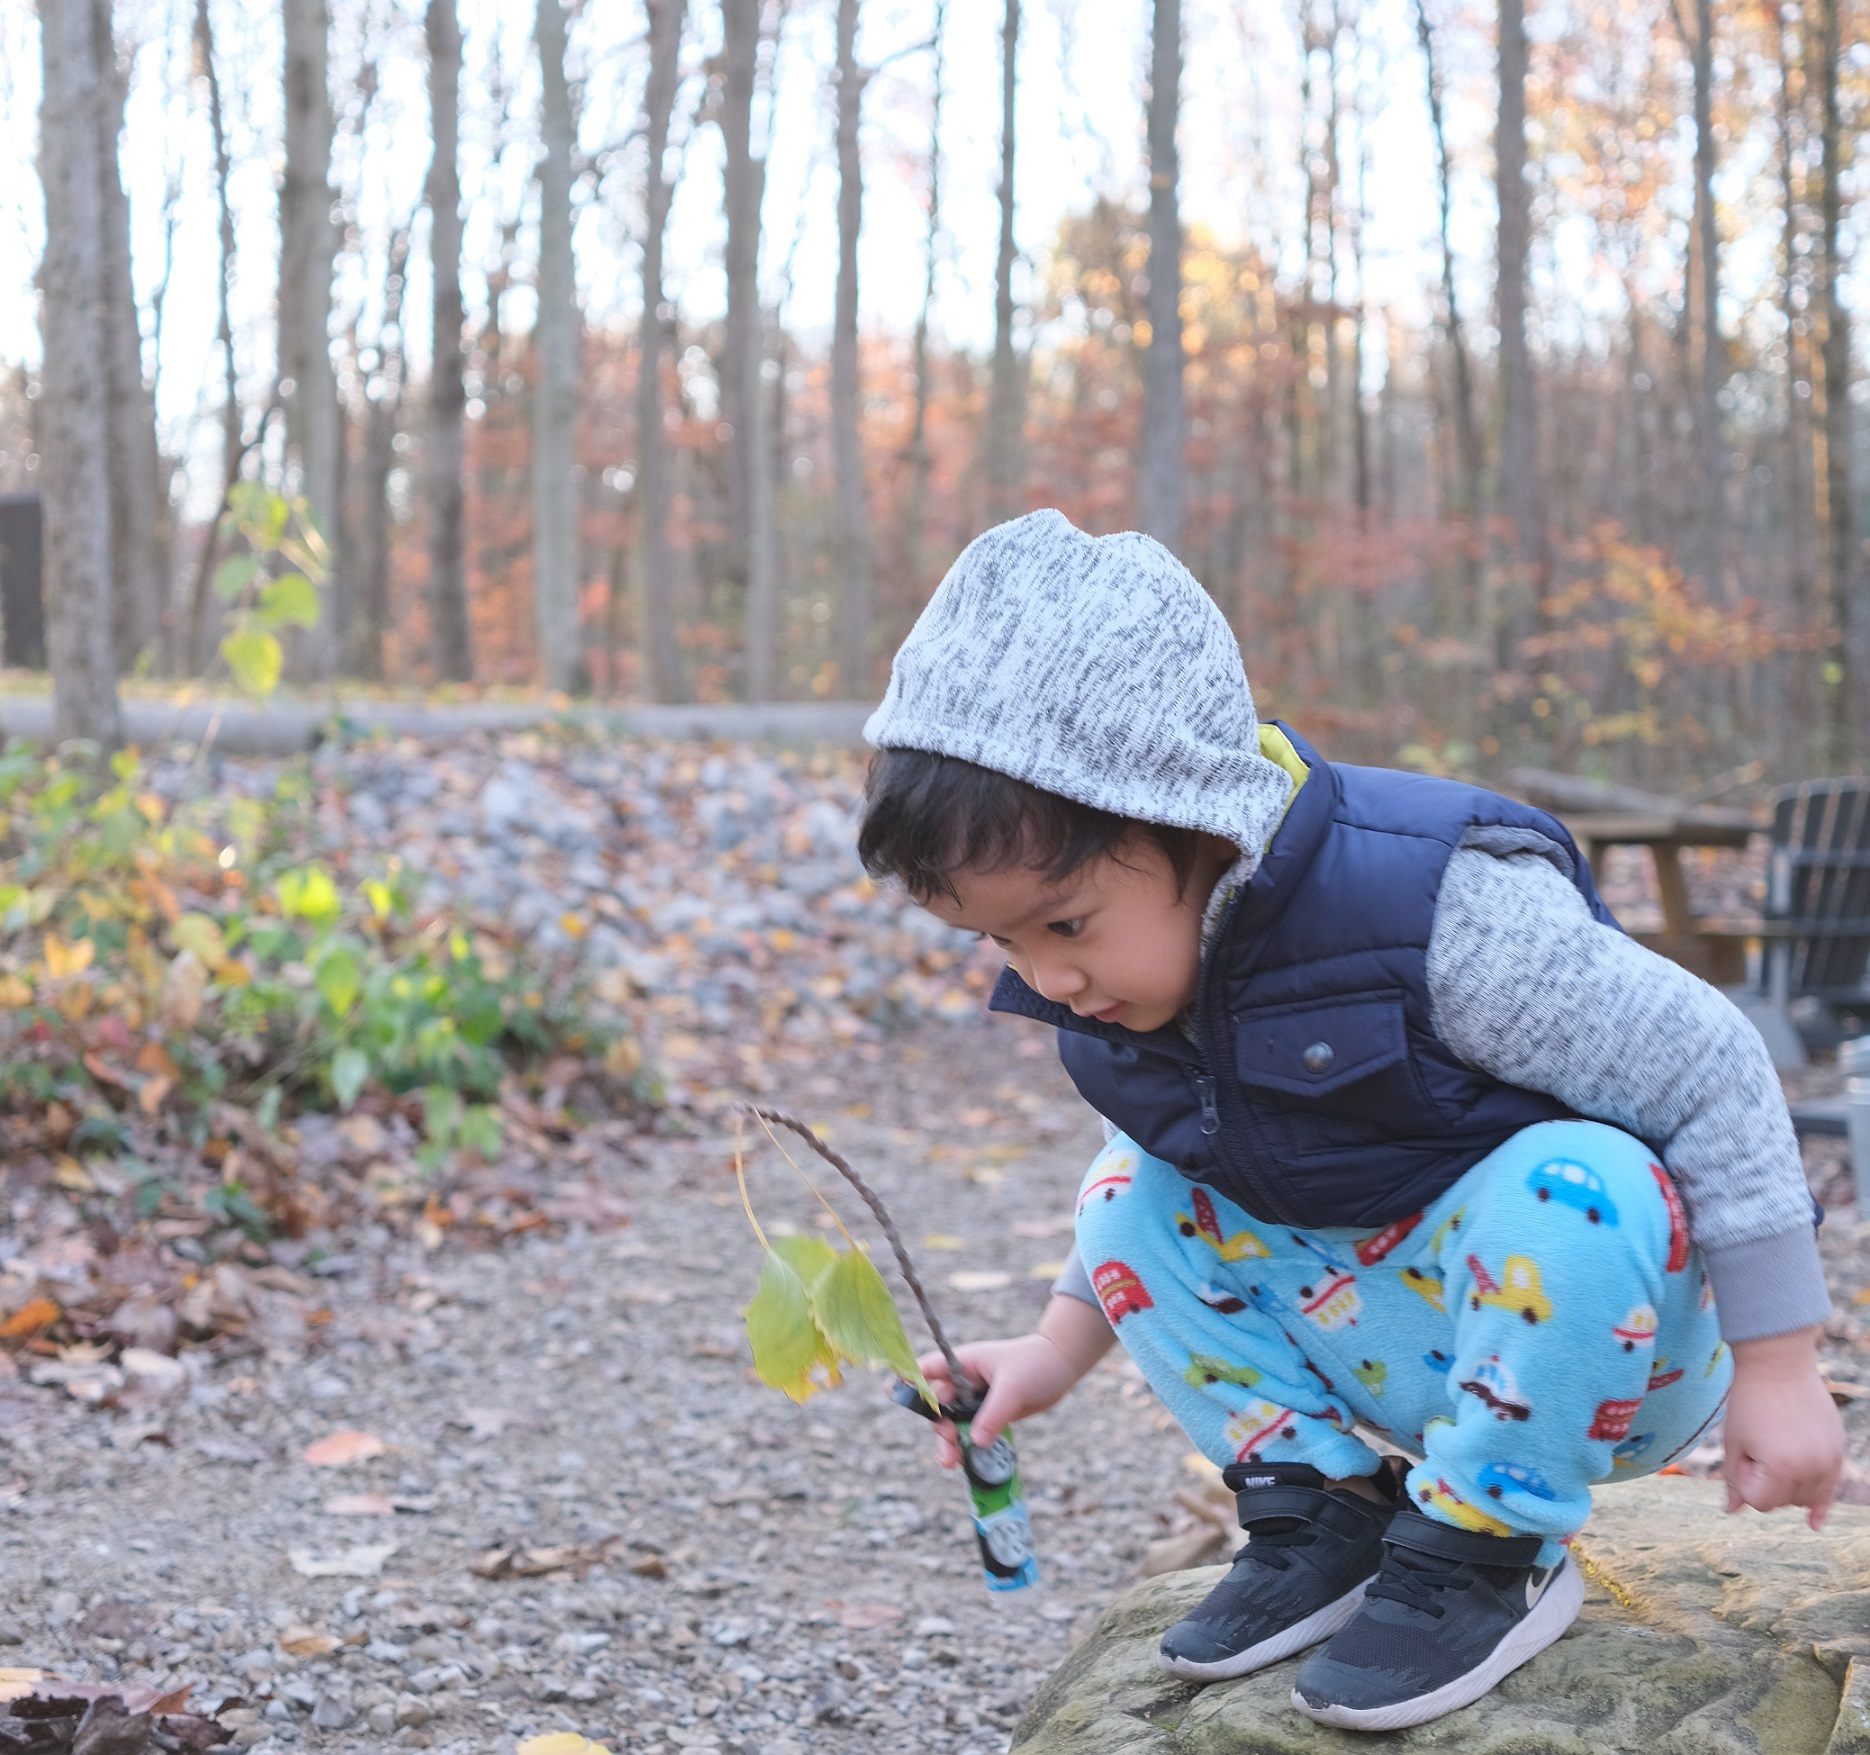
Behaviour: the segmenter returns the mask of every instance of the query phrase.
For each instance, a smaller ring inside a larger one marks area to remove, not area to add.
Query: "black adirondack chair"
[[[1761,924],[1760,990],[1775,1004],[1789,1009],[1796,1001],[1810,1001],[1832,1013],[1870,1012],[1870,777],[1808,781],[1782,790],[1775,798],[1765,904]]]
[[[1765,901],[1757,931],[1761,947],[1757,995],[1773,1013],[1808,1035],[1815,1021],[1832,1040],[1852,1029],[1849,1019],[1870,1017],[1870,777],[1808,781],[1782,790],[1775,798]],[[1847,1135],[1847,1105],[1839,1099],[1809,1101],[1793,1105],[1793,1120],[1800,1134],[1839,1137]],[[1870,1176],[1870,1167],[1858,1166],[1859,1177]]]

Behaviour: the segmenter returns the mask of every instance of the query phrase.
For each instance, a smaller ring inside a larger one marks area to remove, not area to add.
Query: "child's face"
[[[950,874],[957,896],[932,895],[923,906],[948,924],[985,935],[999,945],[1020,977],[1039,994],[1078,1013],[1140,1032],[1166,1026],[1195,995],[1199,965],[1201,917],[1214,883],[1233,858],[1233,850],[1217,840],[1207,849],[1193,879],[1180,894],[1167,855],[1148,837],[1131,836],[1114,855],[1095,859],[1056,883],[1028,866],[987,873],[966,869]]]

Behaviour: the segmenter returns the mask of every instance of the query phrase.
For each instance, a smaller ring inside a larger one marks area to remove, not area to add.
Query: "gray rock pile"
[[[1566,1636],[1470,1709],[1382,1742],[1480,1755],[1870,1755],[1870,1509],[1839,1507],[1822,1535],[1809,1533],[1792,1513],[1728,1518],[1715,1483],[1668,1477],[1631,1483],[1599,1494],[1596,1514],[1578,1545],[1590,1586],[1583,1615]],[[1014,1734],[1015,1755],[1289,1755],[1368,1747],[1370,1739],[1316,1725],[1291,1709],[1289,1697],[1298,1658],[1236,1682],[1201,1688],[1162,1674],[1153,1660],[1159,1636],[1213,1585],[1217,1568],[1147,1580],[1118,1599],[1040,1692]]]

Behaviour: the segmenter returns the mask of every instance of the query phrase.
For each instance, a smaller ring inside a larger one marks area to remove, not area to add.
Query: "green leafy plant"
[[[406,1106],[422,1128],[421,1160],[429,1169],[464,1151],[490,1158],[500,1149],[502,1083],[533,1061],[564,1051],[590,1058],[612,1094],[641,1105],[657,1100],[623,1019],[599,1008],[575,963],[524,959],[493,932],[417,906],[405,869],[394,859],[356,879],[310,857],[309,770],[289,766],[268,795],[168,801],[152,791],[135,752],[117,752],[100,772],[82,753],[39,754],[15,747],[0,755],[0,1101],[17,1110],[62,1102],[85,1116],[73,1150],[124,1134],[118,1115],[136,1109],[150,1122],[204,1116],[215,1102],[238,1102],[270,1129],[286,1107],[352,1109],[370,1089]],[[221,1197],[229,1221],[251,1225],[237,1188]]]
[[[937,1401],[918,1365],[895,1302],[880,1273],[833,1208],[771,1132],[774,1124],[796,1133],[857,1190],[885,1233],[902,1273],[958,1385],[968,1381],[927,1298],[911,1258],[881,1200],[859,1174],[803,1122],[782,1112],[747,1106],[831,1218],[847,1245],[841,1251],[821,1236],[768,1236],[755,1217],[742,1162],[736,1154],[736,1172],[748,1219],[765,1253],[759,1285],[743,1314],[757,1375],[798,1403],[840,1382],[845,1365],[883,1365],[916,1387],[932,1411]]]
[[[288,627],[315,628],[321,618],[321,590],[329,572],[330,551],[303,500],[289,500],[259,482],[241,481],[230,488],[218,535],[230,552],[215,570],[212,588],[230,612],[218,650],[239,688],[258,699],[272,694],[283,672],[283,651],[279,634]]]

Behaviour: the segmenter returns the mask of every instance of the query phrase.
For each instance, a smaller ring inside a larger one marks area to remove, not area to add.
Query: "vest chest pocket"
[[[1378,993],[1243,1010],[1233,1016],[1236,1074],[1262,1115],[1283,1114],[1293,1130],[1282,1146],[1299,1155],[1437,1128],[1443,1118],[1426,1094],[1412,1059],[1401,995]]]

